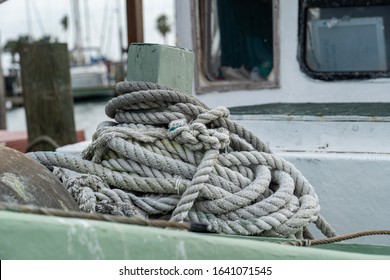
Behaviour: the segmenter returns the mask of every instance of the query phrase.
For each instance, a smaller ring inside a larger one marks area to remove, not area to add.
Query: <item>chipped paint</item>
[[[82,226],[84,234],[78,235],[78,239],[80,243],[84,245],[88,250],[90,253],[96,257],[96,259],[104,259],[103,251],[102,250],[99,241],[98,235],[96,231],[96,228],[91,225],[89,221],[81,220],[77,220],[78,223]]]
[[[95,228],[91,225],[89,221],[86,221],[78,219],[74,221],[61,218],[58,218],[59,223],[63,224],[66,228],[67,238],[67,251],[70,256],[74,256],[75,252],[80,252],[80,248],[85,248],[90,256],[94,256],[95,259],[104,259],[104,255],[99,240],[98,235]]]
[[[2,200],[10,204],[18,204],[18,200],[14,197],[9,195],[2,195]]]
[[[60,199],[57,199],[57,202],[62,206],[60,207],[64,210],[71,210],[73,209],[69,209],[69,207],[65,204],[67,203],[63,203],[65,202]]]
[[[27,202],[36,200],[34,196],[28,192],[27,186],[24,184],[23,179],[12,173],[5,172],[0,178],[0,181],[7,185],[10,188],[15,192],[17,193],[17,195]]]
[[[180,240],[177,244],[177,251],[180,259],[182,259],[187,260],[188,258],[185,246],[185,242],[182,240]]]

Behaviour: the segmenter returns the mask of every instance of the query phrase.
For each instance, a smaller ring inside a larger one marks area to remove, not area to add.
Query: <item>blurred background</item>
[[[5,92],[6,126],[0,127],[9,131],[26,131],[26,116],[23,101],[23,92],[21,79],[20,54],[21,46],[35,42],[48,43],[67,43],[69,54],[76,129],[85,131],[86,138],[90,139],[98,124],[107,118],[104,113],[104,107],[108,100],[115,95],[114,89],[115,83],[122,80],[126,77],[127,58],[127,49],[130,42],[140,42],[176,45],[174,0],[45,0],[0,0],[0,39],[1,67]]]

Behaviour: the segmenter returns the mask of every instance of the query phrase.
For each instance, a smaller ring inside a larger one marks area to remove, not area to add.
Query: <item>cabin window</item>
[[[353,79],[386,77],[390,77],[390,1],[386,0],[378,1],[352,1],[346,0],[336,1],[302,0],[300,10],[300,31],[301,69],[314,78],[325,80]]]
[[[196,85],[198,92],[217,91],[236,89],[267,88],[278,86],[278,61],[276,57],[278,53],[277,43],[278,39],[276,34],[277,26],[277,18],[276,14],[278,1],[268,0],[199,0],[193,2],[195,13],[194,25],[196,25],[194,37],[197,61],[196,66],[197,70]]]

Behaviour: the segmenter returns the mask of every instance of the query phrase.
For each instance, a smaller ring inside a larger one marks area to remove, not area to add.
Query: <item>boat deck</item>
[[[14,131],[0,130],[0,145],[4,145],[11,148],[15,149],[21,152],[25,153],[28,145],[28,136],[26,131]],[[85,140],[85,134],[84,130],[77,130],[76,132],[76,136],[77,142],[80,142]]]
[[[381,117],[390,117],[390,103],[275,103],[271,104],[255,105],[251,106],[235,107],[229,108],[231,115],[275,115],[298,116],[314,116],[318,117],[325,116],[350,116]]]

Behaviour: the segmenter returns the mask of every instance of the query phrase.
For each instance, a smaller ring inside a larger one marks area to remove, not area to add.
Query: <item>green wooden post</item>
[[[156,83],[174,88],[186,93],[191,94],[192,92],[192,84],[194,68],[194,57],[193,52],[187,49],[164,45],[135,43],[130,45],[128,52],[128,60],[127,81],[140,81]]]
[[[47,136],[60,145],[60,146],[76,142],[76,137],[73,107],[73,98],[71,94],[71,86],[68,49],[66,44],[55,43],[55,44],[36,43],[25,45],[21,51],[21,65],[22,81],[28,133],[29,143],[35,142],[39,139],[43,140],[41,144],[35,145],[33,150],[53,150],[53,145],[46,143]]]

